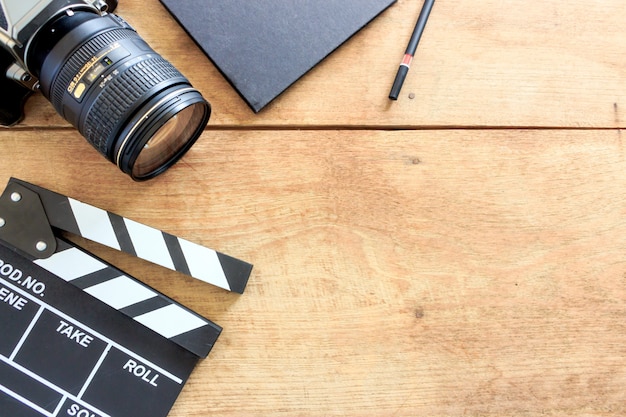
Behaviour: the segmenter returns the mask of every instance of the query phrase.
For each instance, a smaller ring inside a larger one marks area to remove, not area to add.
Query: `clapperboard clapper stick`
[[[239,293],[243,293],[252,269],[252,265],[224,254],[112,213],[26,182],[12,178],[9,182],[5,194],[12,194],[11,188],[18,186],[24,187],[36,193],[40,199],[49,222],[50,226],[85,238],[193,277],[225,289]],[[39,251],[32,254],[42,256]],[[52,258],[49,263],[55,263]]]
[[[252,265],[40,187],[12,178],[0,198],[0,339],[0,409],[8,415],[33,416],[82,415],[100,417],[165,417],[199,359],[207,356],[222,330],[219,326],[60,236],[60,230],[73,233],[233,291],[242,292],[250,274]]]

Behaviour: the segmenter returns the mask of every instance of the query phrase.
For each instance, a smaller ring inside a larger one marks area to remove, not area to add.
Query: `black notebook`
[[[201,48],[254,111],[258,112],[271,101],[389,6],[397,0],[160,0]]]

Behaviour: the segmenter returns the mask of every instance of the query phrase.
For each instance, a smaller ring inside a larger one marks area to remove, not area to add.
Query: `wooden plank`
[[[471,2],[437,0],[399,102],[391,102],[386,98],[422,2],[401,0],[290,89],[260,115],[253,114],[235,92],[157,1],[122,0],[119,7],[119,14],[126,18],[152,46],[175,64],[213,104],[214,112],[211,126],[234,127],[257,126],[327,126],[413,127],[417,126],[576,127],[625,127],[626,85],[626,27],[622,24],[626,16],[626,5],[623,1],[613,0],[596,3],[580,0],[544,3],[530,7],[524,0]],[[28,117],[22,125],[32,127],[65,125],[41,96],[28,104]],[[410,93],[416,94],[414,99],[407,98]]]
[[[626,220],[626,155],[620,130],[447,130],[399,132],[343,131],[208,131],[180,164],[152,182],[137,184],[125,177],[76,136],[64,131],[0,131],[0,136],[0,185],[13,175],[248,260],[256,265],[245,295],[237,296],[105,249],[90,247],[95,252],[222,325],[225,330],[211,355],[197,368],[170,416],[177,417],[282,415],[287,416],[540,415],[625,415],[624,388],[626,381]]]

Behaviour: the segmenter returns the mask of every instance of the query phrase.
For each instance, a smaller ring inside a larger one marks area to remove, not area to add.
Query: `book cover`
[[[253,110],[258,112],[312,68],[397,0],[254,0],[160,0],[168,10],[200,47]]]

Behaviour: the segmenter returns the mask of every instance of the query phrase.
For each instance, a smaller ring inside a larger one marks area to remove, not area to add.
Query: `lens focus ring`
[[[150,49],[144,51],[142,55],[136,55],[132,63],[125,63],[117,68],[118,73],[108,80],[103,87],[93,86],[98,91],[93,103],[89,104],[90,99],[84,97],[82,115],[75,114],[73,119],[68,117],[65,106],[68,99],[73,101],[68,92],[68,86],[83,67],[103,50],[116,42],[120,42],[122,46],[135,50],[138,45],[146,44],[133,29],[115,28],[94,36],[76,50],[67,60],[54,78],[49,93],[49,99],[57,111],[73,123],[91,144],[106,157],[111,150],[111,141],[119,132],[120,125],[126,122],[132,115],[138,103],[143,103],[149,98],[151,89],[161,82],[187,82],[180,72],[167,61]]]
[[[90,109],[84,124],[82,133],[93,146],[105,155],[110,147],[108,142],[111,137],[112,133],[117,133],[118,124],[130,116],[131,108],[136,105],[147,92],[161,82],[182,76],[172,65],[160,56],[155,56],[150,59],[139,61],[119,75],[110,80],[102,90]]]
[[[43,95],[51,101],[57,112],[78,129],[91,145],[135,180],[149,179],[165,171],[184,154],[201,134],[210,116],[210,105],[179,71],[159,55],[123,20],[111,14],[102,15],[84,10],[77,10],[73,13],[62,13],[47,22],[27,47],[27,59],[40,82]]]
[[[136,33],[129,29],[116,29],[101,34],[91,39],[76,51],[66,62],[52,86],[49,99],[57,111],[62,114],[62,105],[65,93],[70,82],[82,67],[98,52],[114,42],[129,38],[137,37]]]

